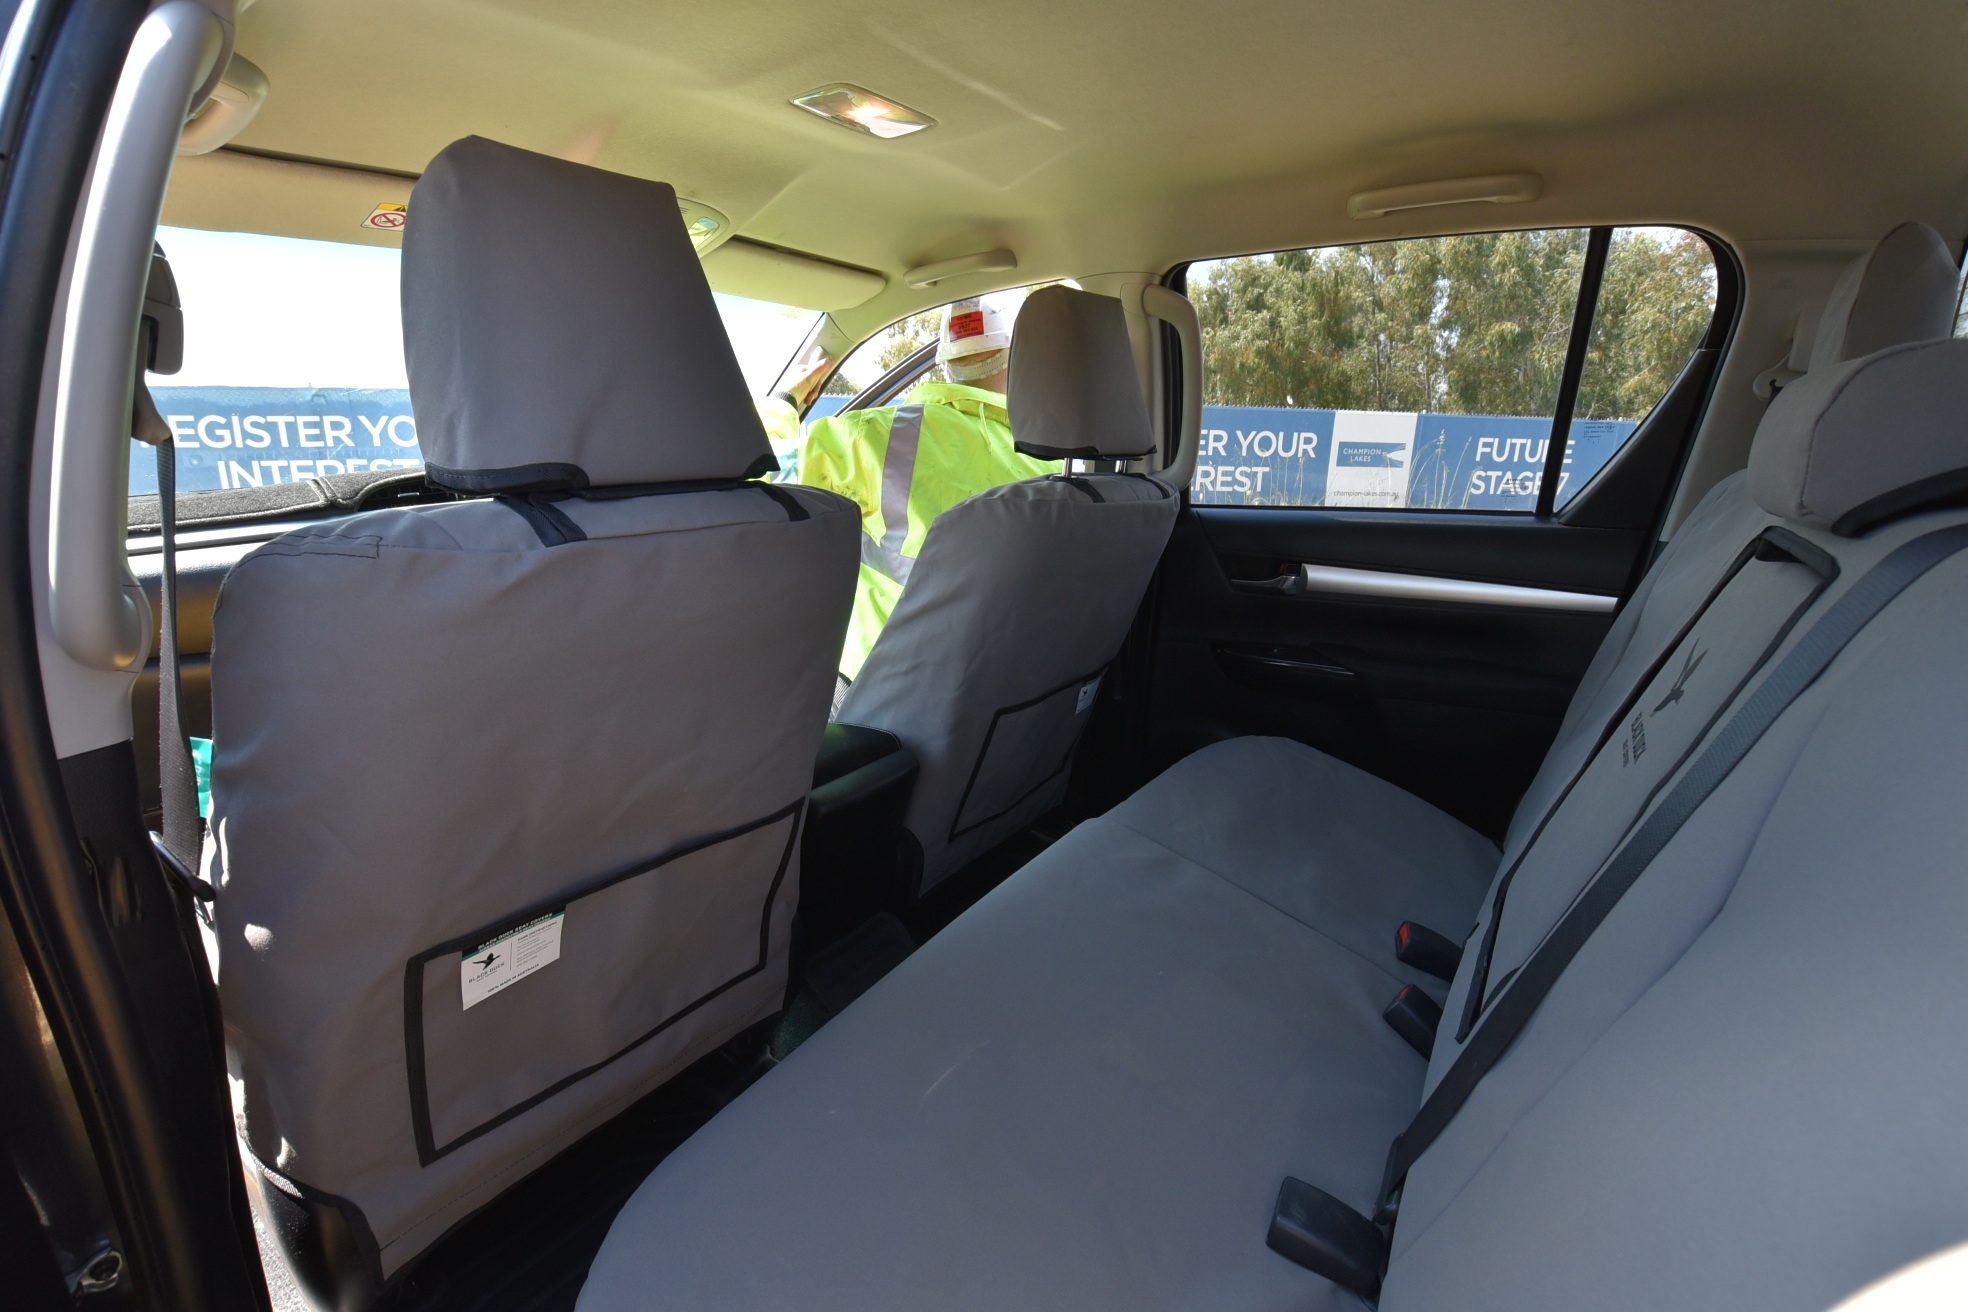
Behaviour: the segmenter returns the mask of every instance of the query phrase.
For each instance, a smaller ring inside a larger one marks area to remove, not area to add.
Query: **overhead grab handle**
[[[225,29],[209,9],[191,0],[168,0],[148,15],[132,43],[106,121],[86,198],[65,315],[53,441],[48,558],[48,602],[53,631],[68,656],[84,668],[113,671],[141,665],[149,644],[150,608],[126,561],[127,473],[134,371],[141,307],[149,276],[155,233],[179,135],[194,93],[223,54]]]
[[[267,76],[257,65],[234,52],[207,99],[184,126],[177,151],[178,155],[199,155],[208,153],[231,141],[247,127],[263,106],[269,94],[270,86]]]
[[[1141,288],[1141,307],[1144,314],[1173,326],[1180,341],[1181,416],[1173,454],[1158,473],[1162,480],[1179,489],[1189,483],[1197,463],[1202,425],[1203,395],[1203,361],[1200,322],[1193,304],[1185,297],[1154,283]],[[1151,398],[1151,406],[1159,407],[1159,398]]]
[[[1477,203],[1507,204],[1524,203],[1537,199],[1542,193],[1542,178],[1535,173],[1515,173],[1428,182],[1359,192],[1349,198],[1347,208],[1348,215],[1357,219],[1381,217],[1395,212],[1449,205]]]

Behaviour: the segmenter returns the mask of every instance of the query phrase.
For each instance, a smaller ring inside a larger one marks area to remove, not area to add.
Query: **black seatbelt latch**
[[[1425,1059],[1430,1057],[1442,1014],[1441,1006],[1417,986],[1407,985],[1401,989],[1383,1012],[1383,1020]]]
[[[1266,1240],[1269,1249],[1371,1302],[1377,1297],[1390,1246],[1384,1233],[1362,1214],[1329,1193],[1299,1179],[1287,1176],[1281,1185]]]
[[[1447,936],[1411,921],[1404,921],[1396,931],[1395,954],[1400,962],[1443,981],[1452,981],[1459,966],[1463,949]]]

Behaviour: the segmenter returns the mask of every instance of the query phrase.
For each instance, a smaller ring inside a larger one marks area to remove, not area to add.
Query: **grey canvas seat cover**
[[[1172,528],[1179,505],[1171,488],[1148,477],[1090,474],[1025,480],[980,493],[941,514],[930,529],[902,597],[834,718],[896,732],[923,763],[904,824],[921,846],[923,892],[1060,802],[1072,756],[1108,666],[1118,652]],[[1011,352],[1009,413],[1019,448],[1048,458],[1141,456],[1152,440],[1119,301],[1062,287],[1036,292],[1021,310]]]
[[[367,1229],[384,1276],[501,1189],[698,1056],[781,1006],[797,872],[797,831],[853,590],[857,520],[852,503],[820,491],[742,483],[768,449],[669,188],[469,139],[442,152],[418,185],[403,267],[409,376],[433,477],[470,492],[589,488],[596,498],[479,500],[363,514],[290,533],[247,556],[226,581],[215,615],[213,701],[216,752],[208,867],[215,884],[220,989],[249,1150],[286,1181],[339,1198]],[[467,1003],[467,978],[501,952],[515,974]],[[708,479],[712,489],[622,495]]]
[[[1297,744],[1241,739],[1203,751],[1036,859],[729,1109],[653,1175],[619,1219],[583,1291],[583,1312],[670,1307],[1339,1307],[1357,1302],[1263,1248],[1262,1234],[1278,1179],[1289,1172],[1368,1207],[1389,1135],[1414,1113],[1422,1088],[1375,1049],[1376,1007],[1403,979],[1381,928],[1404,914],[1461,933],[1497,863],[1494,849],[1422,803]],[[1967,1151],[1952,1105],[1967,1069],[1957,1016],[1968,900],[1959,877],[1958,795],[1968,784],[1957,655],[1968,628],[1968,555],[1938,567],[1873,622],[1696,814],[1573,964],[1514,1048],[1410,1176],[1384,1308],[1686,1306],[1816,1309],[1968,1230]],[[1791,386],[1758,435],[1755,473],[1719,491],[1648,576],[1655,613],[1626,616],[1567,719],[1575,751],[1543,803],[1602,746],[1591,702],[1660,704],[1678,681],[1706,725],[1748,668],[1748,687],[1876,560],[1907,539],[1968,515],[1936,510],[1847,539],[1829,531],[1859,493],[1809,479],[1865,450],[1913,484],[1968,464],[1968,343],[1939,343],[1882,353]],[[1541,868],[1579,887],[1663,777],[1577,791],[1564,805],[1603,815],[1611,833],[1547,829],[1578,859]],[[1774,523],[1835,559],[1839,576],[1821,591],[1782,556],[1719,590],[1744,545]],[[769,1187],[816,1203],[787,1210],[767,1252],[753,1242],[747,1203]],[[1712,658],[1726,692],[1681,678],[1682,630],[1727,640]],[[1301,807],[1236,805],[1256,779]],[[1664,726],[1655,763],[1681,756]],[[1211,905],[1233,892],[1249,921]],[[1757,645],[1796,618],[1772,656]]]

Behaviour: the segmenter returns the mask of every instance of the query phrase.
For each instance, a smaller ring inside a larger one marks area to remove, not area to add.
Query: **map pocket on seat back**
[[[1105,670],[1104,666],[1027,701],[998,709],[993,715],[952,822],[950,840],[1008,813],[1067,768],[1080,734],[1089,719]]]
[[[640,1047],[725,991],[765,968],[773,907],[785,880],[799,827],[800,801],[759,820],[687,843],[600,879],[552,903],[530,907],[411,957],[405,972],[405,1044],[413,1123],[420,1160],[425,1166]],[[661,972],[646,969],[652,959],[667,963]]]

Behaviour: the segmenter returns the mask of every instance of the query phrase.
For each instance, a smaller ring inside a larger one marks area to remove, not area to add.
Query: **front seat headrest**
[[[1839,277],[1821,318],[1811,347],[1810,370],[1857,359],[1894,345],[1946,337],[1950,334],[1961,275],[1943,239],[1932,227],[1910,221],[1893,229],[1865,256],[1853,262]]]
[[[402,261],[403,332],[410,390],[430,481],[467,493],[558,491],[754,477],[777,468],[670,185],[602,171],[471,136],[447,146],[432,162],[413,191]]]
[[[1031,294],[1019,312],[1012,338],[1007,408],[1017,451],[1043,460],[1137,458],[1153,450],[1153,435],[1120,300],[1054,285]]]
[[[1893,516],[1956,497],[1968,489],[1968,340],[1939,340],[1895,346],[1860,359],[1813,370],[1778,393],[1759,426],[1749,460],[1748,486],[1754,500],[1769,513],[1852,537]]]

